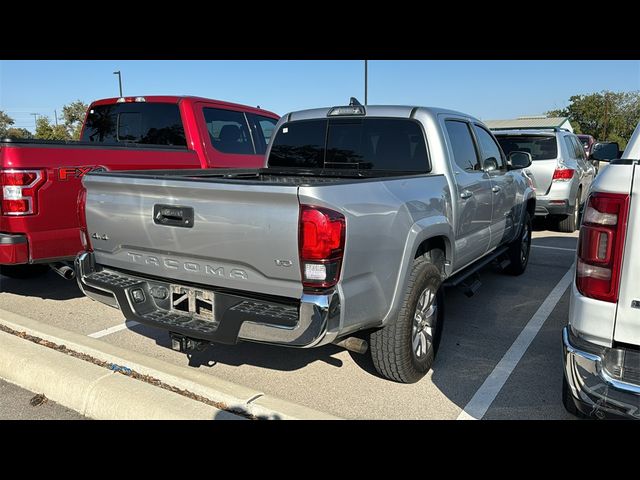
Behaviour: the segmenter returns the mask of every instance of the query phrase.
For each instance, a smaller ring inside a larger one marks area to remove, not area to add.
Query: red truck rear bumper
[[[31,263],[46,263],[73,260],[78,253],[84,250],[80,240],[80,233],[79,228],[66,229],[38,232],[34,232],[27,234],[16,234],[0,233],[0,265],[11,265]]]
[[[28,263],[29,259],[28,244],[27,237],[23,235],[18,235],[4,234],[0,233],[0,265],[7,265]]]

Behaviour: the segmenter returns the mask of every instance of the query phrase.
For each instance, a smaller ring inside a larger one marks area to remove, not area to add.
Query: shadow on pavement
[[[247,364],[264,368],[283,371],[291,371],[301,369],[313,362],[321,361],[338,368],[343,366],[343,361],[332,356],[342,351],[340,347],[329,345],[322,347],[309,349],[291,348],[248,342],[240,342],[235,345],[211,344],[205,350],[192,352],[187,355],[189,366],[197,368],[202,367],[212,367],[219,363],[234,366],[239,366]],[[166,331],[143,325],[137,325],[129,328],[134,332],[155,340],[157,345],[164,348],[171,349],[170,334]]]
[[[7,293],[30,297],[39,297],[44,299],[57,300],[65,300],[84,297],[75,280],[71,281],[64,279],[52,271],[48,272],[38,277],[26,279],[15,279],[0,275],[0,293]]]

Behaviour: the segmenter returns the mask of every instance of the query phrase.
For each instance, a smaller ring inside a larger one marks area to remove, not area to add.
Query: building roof
[[[488,120],[483,122],[491,129],[507,129],[530,128],[559,128],[569,121],[567,117],[525,116],[524,116],[516,119],[498,120]]]

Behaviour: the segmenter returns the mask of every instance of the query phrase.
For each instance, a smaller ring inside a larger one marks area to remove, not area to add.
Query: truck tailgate
[[[623,255],[618,306],[615,326],[614,341],[637,345],[640,343],[640,280],[638,276],[640,269],[640,165],[634,165],[628,224]]]
[[[111,174],[86,175],[83,183],[87,190],[86,211],[87,225],[97,263],[145,275],[155,276],[178,283],[191,283],[300,299],[302,287],[298,256],[298,187],[231,183],[224,182],[122,177]],[[188,217],[192,211],[193,219],[189,225],[175,218]]]

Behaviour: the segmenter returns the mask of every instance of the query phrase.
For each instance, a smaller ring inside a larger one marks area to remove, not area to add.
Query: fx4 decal
[[[86,174],[92,171],[103,171],[107,170],[103,167],[97,167],[90,166],[86,167],[67,167],[59,168],[57,172],[58,181],[59,180],[65,181],[71,179],[75,179],[83,177]]]

